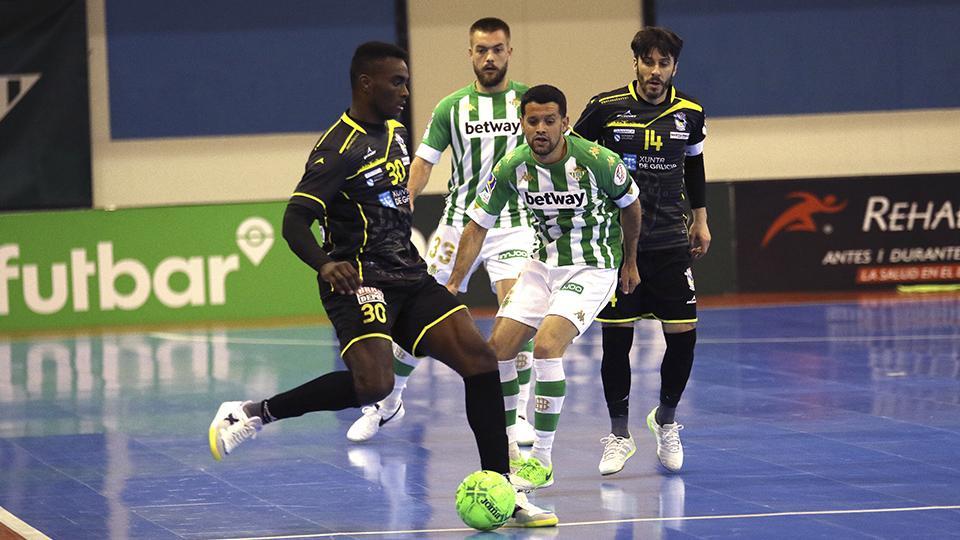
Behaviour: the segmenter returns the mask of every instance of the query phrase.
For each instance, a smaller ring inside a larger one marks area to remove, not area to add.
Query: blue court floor
[[[507,530],[475,534],[460,523],[453,506],[455,486],[480,463],[462,409],[462,384],[449,368],[427,360],[412,377],[406,394],[407,418],[366,444],[349,444],[343,435],[358,412],[319,413],[273,424],[222,462],[213,462],[207,448],[207,427],[221,400],[262,399],[337,366],[335,339],[329,326],[102,334],[56,339],[0,339],[0,523],[14,516],[48,537],[61,539],[354,538],[704,538],[960,538],[960,295],[800,305],[702,309],[695,369],[679,412],[686,460],[680,475],[659,470],[652,440],[642,421],[656,400],[663,343],[657,326],[639,325],[633,352],[632,428],[640,448],[620,474],[602,478],[597,471],[602,438],[609,428],[599,380],[600,334],[596,326],[571,348],[566,359],[568,394],[554,448],[556,484],[531,496],[537,504],[557,511],[562,526],[551,530]]]

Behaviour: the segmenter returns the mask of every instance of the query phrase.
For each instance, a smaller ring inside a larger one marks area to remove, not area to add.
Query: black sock
[[[631,385],[631,376],[629,354],[633,341],[634,327],[626,327],[604,326],[602,330],[602,349],[601,376],[605,398],[611,420],[611,432],[618,437],[625,437],[629,436],[628,425],[628,416],[629,396]]]
[[[352,375],[349,371],[335,371],[324,375],[293,389],[262,401],[264,409],[268,407],[269,414],[275,419],[281,419],[301,416],[306,413],[318,411],[334,411],[349,408],[355,408],[360,406],[355,390]]]
[[[666,348],[660,370],[661,378],[660,402],[663,407],[676,408],[689,379],[694,358],[694,351],[696,340],[696,329],[676,334],[664,334],[666,342]]]
[[[271,415],[267,404],[267,400],[262,400],[258,402],[247,402],[243,407],[244,413],[249,417],[257,417],[261,418],[263,424],[267,424],[277,419]]]
[[[498,370],[485,373],[464,377],[466,412],[468,422],[475,436],[480,457],[482,469],[505,474],[509,472],[509,465],[503,396]]]
[[[671,407],[661,404],[657,409],[655,420],[660,426],[675,423],[675,419],[676,407]]]
[[[611,433],[617,437],[629,438],[630,434],[628,425],[629,421],[628,413],[624,412],[622,416],[611,416],[610,420],[611,426]]]

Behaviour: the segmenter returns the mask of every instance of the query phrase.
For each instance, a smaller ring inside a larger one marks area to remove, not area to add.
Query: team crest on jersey
[[[404,140],[402,136],[398,134],[397,133],[396,138],[397,142],[404,156],[408,156],[408,153],[406,145]]]
[[[385,303],[385,299],[383,291],[375,287],[370,287],[360,287],[356,293],[358,304],[377,303]]]
[[[570,174],[576,181],[581,181],[587,171],[584,167],[578,165],[574,169]]]
[[[621,186],[625,185],[629,177],[626,167],[623,163],[619,163],[616,167],[613,177],[613,181],[616,186]]]
[[[673,114],[676,128],[679,131],[687,131],[687,121],[685,112],[680,111]]]

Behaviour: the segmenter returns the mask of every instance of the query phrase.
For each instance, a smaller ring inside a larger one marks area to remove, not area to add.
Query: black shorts
[[[600,313],[596,320],[608,323],[622,323],[631,322],[641,319],[654,319],[669,323],[695,323],[697,319],[695,287],[691,267],[691,257],[686,247],[639,252],[637,261],[641,282],[632,293],[624,295],[619,287],[610,302]]]
[[[424,272],[424,278],[418,282],[392,286],[364,286],[354,295],[339,294],[321,285],[321,301],[334,327],[341,346],[341,356],[355,343],[364,339],[378,337],[391,340],[412,354],[418,355],[418,347],[423,337],[430,328],[455,312],[467,308],[444,287],[438,284],[434,278]]]

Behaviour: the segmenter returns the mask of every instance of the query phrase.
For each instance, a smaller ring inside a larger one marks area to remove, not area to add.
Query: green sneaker
[[[548,467],[544,465],[535,457],[529,457],[520,467],[515,474],[511,475],[511,480],[514,486],[520,489],[531,490],[551,486],[554,482],[552,466]]]
[[[509,463],[510,475],[516,475],[523,466],[526,460],[522,458],[515,460],[510,458]]]

